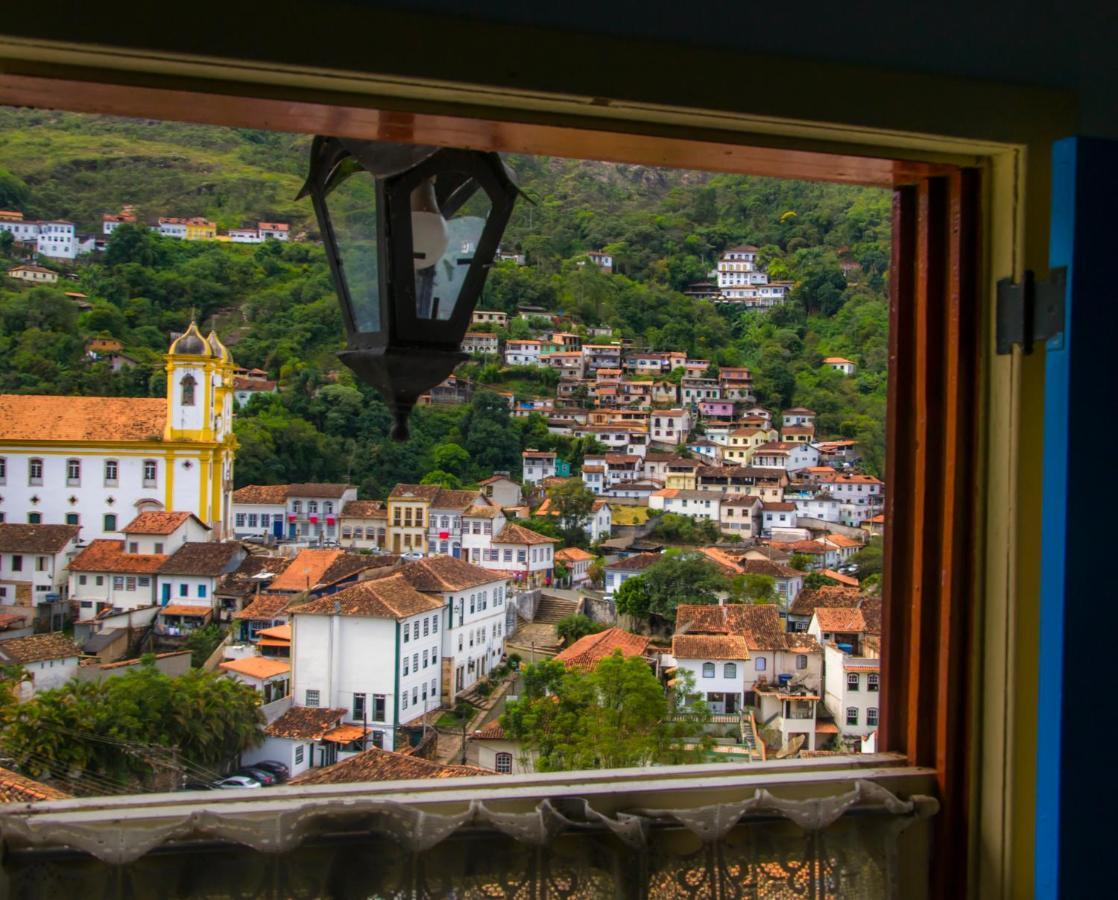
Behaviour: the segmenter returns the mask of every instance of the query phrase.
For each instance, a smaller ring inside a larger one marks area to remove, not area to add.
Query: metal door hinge
[[[1010,354],[1014,345],[1020,346],[1025,354],[1031,353],[1035,341],[1046,341],[1062,333],[1065,326],[1066,267],[1051,269],[1048,280],[1037,281],[1032,271],[1026,271],[1023,283],[1019,284],[1008,278],[997,281],[996,351],[999,355]]]

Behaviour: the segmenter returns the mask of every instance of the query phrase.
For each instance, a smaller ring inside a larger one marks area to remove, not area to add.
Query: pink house
[[[702,416],[707,419],[716,419],[728,421],[732,420],[734,415],[734,402],[726,400],[702,400],[699,405]]]

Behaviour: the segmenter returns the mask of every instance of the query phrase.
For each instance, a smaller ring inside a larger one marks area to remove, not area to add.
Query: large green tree
[[[601,660],[591,672],[576,669],[566,670],[561,662],[547,661],[526,667],[523,692],[519,699],[508,703],[500,721],[506,733],[534,758],[538,771],[611,768],[700,761],[709,744],[702,731],[710,715],[704,704],[681,683],[666,692],[643,657],[625,657],[619,651]]]
[[[674,622],[677,606],[682,603],[700,604],[717,602],[719,595],[730,591],[730,581],[714,563],[700,553],[688,551],[667,551],[657,562],[645,569],[641,575],[626,579],[615,594],[614,598],[618,612],[628,614],[640,619],[647,619],[654,615]]]

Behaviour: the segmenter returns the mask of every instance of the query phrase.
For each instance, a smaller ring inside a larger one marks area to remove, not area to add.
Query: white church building
[[[194,323],[172,343],[166,358],[167,388],[164,398],[84,397],[21,395],[0,395],[0,522],[79,525],[81,543],[101,538],[120,538],[119,531],[142,511],[188,511],[212,529],[215,541],[228,536],[236,442],[233,433],[233,360],[214,332],[204,338]]]

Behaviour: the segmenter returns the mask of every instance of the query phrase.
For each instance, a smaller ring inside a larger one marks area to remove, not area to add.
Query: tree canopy
[[[700,761],[709,741],[701,734],[710,714],[706,706],[684,683],[665,691],[642,657],[624,657],[617,651],[599,662],[592,672],[567,668],[552,659],[528,666],[524,673],[524,690],[519,699],[508,703],[500,721],[507,735],[534,756],[537,771],[611,768]],[[679,715],[686,705],[687,715]]]

